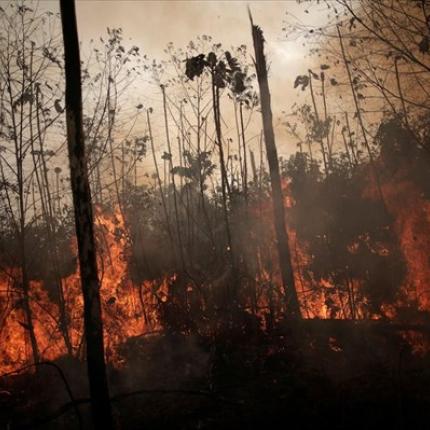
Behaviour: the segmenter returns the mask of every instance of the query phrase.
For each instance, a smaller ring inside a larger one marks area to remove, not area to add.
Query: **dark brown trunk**
[[[258,178],[256,165],[255,158],[254,154],[252,150],[250,150],[251,167],[252,169],[254,186],[256,186],[258,183]]]
[[[242,138],[243,156],[243,187],[244,195],[246,203],[248,203],[248,177],[247,158],[246,141],[245,136],[245,132],[243,114],[243,107],[242,102],[240,102],[239,109],[240,114],[241,134]]]
[[[98,430],[108,430],[113,429],[113,425],[104,354],[103,329],[100,295],[100,286],[98,276],[93,226],[93,218],[87,165],[85,155],[82,113],[81,72],[75,6],[74,0],[60,0],[63,37],[64,41],[66,86],[66,114],[68,149],[73,200],[81,279],[84,303],[84,322],[86,342],[87,361],[92,413],[94,428]]]
[[[253,24],[251,19],[253,40],[255,52],[255,63],[260,92],[260,97],[263,126],[266,149],[270,173],[276,237],[279,260],[283,286],[286,298],[287,311],[287,315],[292,318],[300,318],[300,308],[296,291],[292,266],[287,232],[285,222],[285,215],[278,158],[274,135],[272,117],[270,92],[269,90],[266,61],[264,53],[264,39],[262,31],[259,27]]]

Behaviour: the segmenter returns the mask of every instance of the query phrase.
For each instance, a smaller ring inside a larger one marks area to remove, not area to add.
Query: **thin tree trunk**
[[[248,205],[248,179],[247,156],[246,145],[245,132],[243,116],[243,106],[242,102],[240,102],[239,109],[240,116],[241,132],[242,137],[243,157],[243,187],[245,200]]]
[[[357,155],[355,151],[354,146],[352,139],[352,134],[350,125],[349,120],[348,112],[344,112],[346,125],[347,126],[348,134],[348,140],[351,150],[352,155],[354,160],[354,164],[356,165],[358,164],[358,160]]]
[[[242,188],[244,189],[244,172],[242,158],[241,134],[240,131],[238,115],[237,110],[237,102],[238,101],[234,100],[234,106],[235,120],[237,136],[238,151],[238,155],[239,167],[241,179]]]
[[[222,144],[221,121],[219,104],[220,102],[219,89],[216,87],[214,79],[214,72],[212,72],[212,96],[214,117],[218,147],[219,151],[221,175],[221,184],[222,198],[223,214],[227,240],[227,249],[231,266],[234,267],[234,259],[232,245],[231,232],[228,211],[227,200],[227,196],[230,196],[230,188],[228,183],[228,179],[223,146]]]
[[[385,209],[386,213],[388,213],[378,172],[377,172],[374,160],[369,143],[367,137],[365,128],[356,93],[353,82],[352,76],[344,47],[342,36],[339,26],[337,26],[338,35],[342,56],[347,73],[352,93],[357,116],[358,120],[361,130],[366,149],[368,153],[370,164],[372,169],[380,199]]]
[[[173,235],[171,230],[170,221],[167,205],[164,193],[163,186],[157,162],[155,151],[154,141],[153,140],[151,124],[149,115],[149,111],[147,109],[147,123],[148,127],[149,139],[151,147],[151,151],[153,156],[153,160],[156,173],[156,177],[160,195],[166,223],[166,228],[172,247],[174,247],[174,240]],[[164,161],[164,167],[165,165],[165,159]]]
[[[111,103],[111,83],[113,78],[111,78],[111,68],[110,63],[111,59],[109,53],[108,84],[108,93],[107,97],[108,111],[108,136],[107,136],[110,154],[110,158],[112,170],[114,187],[118,205],[121,214],[123,215],[122,197],[120,192],[118,175],[117,175],[115,159],[115,154],[112,135],[113,129],[115,123],[116,101],[115,102],[114,108],[112,108]]]
[[[309,74],[309,86],[313,105],[316,119],[317,123],[320,123],[319,115],[318,111],[312,83],[312,75],[310,71]],[[323,158],[324,170],[326,175],[328,175],[328,167],[325,148],[324,145],[323,139],[322,137],[318,137],[317,141],[319,141]]]
[[[206,222],[211,243],[213,250],[217,249],[216,248],[213,231],[211,223],[207,210],[205,200],[205,195],[204,191],[205,187],[203,174],[202,169],[202,165],[201,136],[201,129],[202,125],[200,119],[200,98],[198,101],[198,108],[197,131],[197,153],[198,173],[199,191],[201,206],[203,213],[204,218]],[[207,120],[204,120],[205,126],[205,140],[207,135],[206,134]]]
[[[23,308],[25,316],[25,323],[31,343],[33,359],[35,363],[39,362],[40,357],[34,329],[30,299],[30,284],[28,275],[26,241],[25,216],[24,194],[23,155],[23,138],[22,134],[23,128],[23,114],[22,107],[23,103],[21,104],[20,123],[19,130],[13,107],[12,82],[9,66],[6,71],[7,79],[7,88],[11,109],[11,117],[12,121],[16,168],[16,174],[18,189],[18,207],[19,215],[18,222],[14,222],[19,243],[21,272],[21,279],[23,294]],[[24,81],[25,77],[23,71],[21,91],[21,98],[24,92]],[[10,210],[13,218],[13,212],[9,197],[8,196]],[[22,51],[22,58],[24,55],[24,48]],[[4,173],[2,169],[2,176],[4,179]]]
[[[252,28],[252,33],[255,52],[255,63],[260,91],[261,108],[266,149],[270,173],[274,214],[274,221],[283,287],[285,292],[288,317],[296,318],[300,318],[300,308],[295,285],[288,239],[285,223],[285,216],[279,168],[279,163],[275,141],[272,121],[271,100],[268,81],[266,61],[264,53],[264,37],[261,29],[252,23],[252,17],[250,16]]]
[[[321,84],[322,94],[324,109],[324,115],[325,127],[329,126],[328,125],[328,120],[327,103],[325,87],[325,74],[322,72],[320,76],[321,80]],[[330,134],[328,129],[326,138],[327,142],[327,162],[329,170],[331,170],[332,166],[332,154],[333,138],[330,142]],[[335,120],[333,120],[333,124],[335,124]]]
[[[257,186],[258,182],[258,178],[256,166],[255,158],[254,154],[252,150],[249,150],[250,154],[251,166],[253,174],[253,178],[254,186]]]
[[[192,216],[193,212],[193,208],[192,201],[190,194],[190,188],[186,182],[185,184],[186,209],[187,225],[187,244],[189,260],[189,265],[192,266],[192,260],[193,252],[192,252],[194,240],[194,223],[191,223]],[[185,146],[188,142],[188,150],[190,150],[190,136],[187,140],[185,137],[184,118],[183,105],[181,102],[180,109],[179,134],[178,139],[179,161],[180,168],[187,165],[187,160],[184,154],[185,150]],[[180,192],[181,202],[183,202],[184,184],[183,176],[181,174],[180,179]],[[197,108],[198,116],[200,115],[199,110],[199,104]],[[198,133],[200,132],[198,129]]]
[[[346,154],[349,162],[349,166],[351,170],[354,166],[351,157],[348,147],[347,141],[345,135],[345,129],[342,129],[341,132],[343,140],[345,151]]]
[[[60,0],[65,59],[66,91],[66,115],[68,150],[75,219],[75,224],[78,246],[79,262],[84,304],[84,320],[88,373],[93,421],[95,430],[108,430],[113,429],[113,424],[106,371],[104,352],[102,313],[93,226],[93,216],[84,141],[82,110],[81,75],[80,59],[75,7],[74,1],[68,0]]]
[[[173,191],[174,211],[176,228],[178,243],[178,248],[182,269],[185,270],[185,259],[183,249],[182,235],[180,223],[178,206],[177,197],[177,191],[174,171],[173,170],[173,159],[172,150],[170,140],[169,128],[167,112],[167,105],[165,87],[164,85],[161,85],[162,94],[163,98],[163,105],[164,121],[167,147],[169,155],[169,159],[168,161],[169,167],[170,179]]]

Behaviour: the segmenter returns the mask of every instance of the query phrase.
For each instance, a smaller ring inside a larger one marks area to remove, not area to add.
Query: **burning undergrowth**
[[[232,253],[228,248],[220,202],[202,194],[191,180],[178,191],[176,199],[189,205],[175,213],[173,188],[163,190],[167,212],[158,210],[162,204],[156,188],[132,185],[116,208],[100,205],[95,208],[95,225],[103,314],[105,349],[115,414],[132,429],[145,420],[153,426],[173,426],[178,418],[194,429],[203,424],[198,417],[205,416],[204,428],[218,428],[227,422],[263,423],[265,411],[278,419],[285,414],[282,406],[285,395],[304,416],[309,413],[309,404],[327,395],[326,404],[315,407],[319,414],[324,408],[356,408],[362,395],[374,406],[382,399],[387,411],[393,401],[401,401],[419,423],[422,413],[418,380],[429,376],[421,371],[428,361],[429,342],[428,323],[429,299],[430,205],[425,151],[417,148],[405,155],[402,147],[412,138],[399,132],[387,136],[382,125],[379,136],[380,154],[374,161],[351,165],[341,158],[333,158],[330,173],[325,176],[317,163],[301,152],[282,163],[284,203],[294,281],[300,304],[302,321],[294,322],[285,318],[288,308],[279,268],[267,178],[250,184],[246,203],[237,189],[232,195],[228,213],[232,233]],[[34,351],[22,287],[22,277],[14,250],[3,246],[0,285],[0,371],[3,376],[0,403],[9,419],[21,423],[20,413],[28,415],[31,428],[42,409],[44,417],[54,420],[57,413],[68,418],[68,426],[76,425],[77,415],[61,374],[79,403],[87,421],[88,389],[85,379],[85,347],[82,316],[83,308],[75,239],[66,225],[56,224],[55,247],[48,247],[43,223],[26,234],[34,255],[29,264],[29,299],[34,335],[41,364],[33,367]],[[50,392],[37,387],[48,378],[54,382]],[[142,413],[128,414],[131,405]],[[268,405],[268,399],[279,398],[279,402]],[[221,407],[223,412],[220,422],[216,408]]]
[[[285,165],[285,202],[294,276],[304,318],[355,320],[399,320],[414,323],[424,322],[429,305],[429,283],[428,252],[430,248],[430,204],[420,183],[409,173],[415,171],[419,159],[416,154],[397,164],[382,151],[376,166],[362,166],[346,171],[343,165],[333,166],[333,173],[323,181],[315,168],[303,154],[298,154]],[[254,199],[248,208],[240,208],[239,214],[248,213],[244,228],[238,228],[234,240],[234,248],[240,251],[241,269],[239,274],[232,274],[226,266],[220,273],[218,261],[213,264],[212,277],[201,278],[202,267],[177,264],[173,271],[160,266],[157,278],[137,264],[134,252],[146,260],[145,239],[147,235],[149,249],[155,248],[157,237],[148,235],[148,229],[136,235],[136,229],[130,222],[135,215],[122,209],[104,210],[98,207],[95,216],[107,360],[119,369],[125,364],[124,345],[133,339],[159,332],[215,335],[225,315],[226,286],[237,289],[238,305],[246,317],[238,318],[248,327],[255,325],[264,330],[271,329],[280,321],[285,309],[271,226],[271,205],[268,199]],[[77,264],[70,273],[58,279],[65,304],[63,311],[51,283],[41,280],[30,280],[30,299],[37,343],[43,360],[54,360],[68,354],[75,357],[83,357],[82,305]],[[3,346],[0,362],[2,373],[14,370],[31,362],[30,348],[19,288],[20,271],[12,267],[2,272],[1,285],[2,322],[0,335]],[[73,238],[70,244],[70,256],[77,252]],[[165,264],[176,258],[166,256]]]

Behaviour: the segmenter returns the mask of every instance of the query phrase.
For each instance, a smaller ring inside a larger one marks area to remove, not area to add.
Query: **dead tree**
[[[291,260],[291,255],[289,247],[288,236],[285,223],[285,215],[278,158],[274,135],[272,117],[270,92],[269,90],[266,61],[264,53],[264,38],[261,28],[253,24],[251,14],[250,16],[254,48],[255,52],[255,64],[260,92],[260,98],[264,135],[266,150],[270,173],[276,239],[281,275],[285,296],[288,316],[292,318],[300,318],[300,308],[296,290]]]
[[[88,373],[94,429],[113,430],[113,426],[104,355],[103,328],[100,295],[100,285],[98,276],[93,226],[93,216],[84,141],[82,110],[81,71],[75,7],[74,1],[66,0],[60,0],[65,59],[66,91],[66,111],[67,137],[71,184],[72,190],[81,279],[84,303],[84,321],[86,344]]]

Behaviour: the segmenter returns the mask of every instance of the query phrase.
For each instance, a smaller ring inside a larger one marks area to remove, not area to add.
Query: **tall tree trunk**
[[[168,212],[166,199],[164,194],[165,186],[163,186],[157,162],[155,149],[151,126],[150,118],[149,114],[151,114],[149,110],[146,111],[147,117],[147,122],[149,137],[153,159],[160,196],[164,213],[165,220],[166,224],[166,230],[173,248],[176,251],[175,244],[171,228],[169,214]],[[166,163],[164,159],[164,167]],[[164,178],[167,177],[165,173]],[[175,259],[176,257],[176,253],[175,251]]]
[[[240,116],[241,134],[242,138],[243,156],[243,188],[246,204],[248,204],[248,177],[247,158],[246,141],[245,136],[245,132],[243,114],[243,103],[241,100],[239,107]]]
[[[312,74],[309,70],[309,85],[312,102],[317,123],[319,124],[320,120],[317,105],[312,82]],[[328,174],[328,170],[329,172],[328,166],[326,152],[324,144],[323,139],[320,135],[317,140],[320,143],[321,151],[323,158],[324,170],[327,177]]]
[[[358,165],[358,160],[356,152],[354,148],[354,143],[352,139],[352,133],[349,121],[348,112],[344,112],[345,120],[346,125],[348,133],[348,142],[350,147],[354,162],[354,165]]]
[[[84,142],[82,111],[81,72],[75,6],[74,0],[60,0],[65,57],[66,93],[66,115],[68,150],[75,219],[75,225],[77,238],[81,279],[84,303],[84,320],[88,373],[94,428],[98,430],[108,430],[113,429],[113,425],[104,354],[103,329],[100,295],[100,286],[98,276],[93,226],[93,217]]]
[[[233,249],[232,238],[230,224],[227,199],[231,200],[231,189],[229,185],[222,140],[220,105],[220,98],[219,89],[215,84],[215,71],[212,69],[212,96],[213,110],[216,133],[216,139],[219,151],[221,176],[222,207],[227,243],[227,263],[228,261],[231,277],[227,283],[227,292],[229,299],[228,307],[231,309],[236,306],[237,300],[237,290],[236,279],[233,279],[237,276],[235,260],[235,256]]]
[[[256,187],[258,183],[258,178],[256,164],[254,153],[251,149],[250,151],[251,167],[252,169],[254,186]]]
[[[214,73],[212,70],[212,97],[214,117],[217,141],[219,151],[221,175],[221,182],[222,200],[224,220],[227,240],[228,252],[231,264],[233,267],[233,256],[231,234],[228,212],[227,200],[227,196],[230,197],[230,188],[229,188],[227,172],[223,147],[222,142],[221,124],[219,102],[220,104],[219,89],[215,86]]]
[[[186,265],[185,260],[183,248],[182,235],[180,221],[179,217],[177,189],[176,185],[175,176],[173,168],[173,157],[170,139],[168,119],[167,110],[167,105],[165,87],[164,85],[160,85],[161,89],[163,98],[163,105],[164,121],[167,147],[169,155],[168,163],[169,167],[168,167],[170,174],[170,179],[173,191],[174,212],[178,245],[178,249],[181,265],[182,270],[185,270]]]
[[[234,100],[234,107],[235,119],[237,135],[238,153],[239,168],[240,172],[241,181],[242,189],[244,189],[244,174],[242,158],[242,157],[241,134],[239,124],[237,104],[238,104],[236,100]]]
[[[274,220],[282,282],[286,298],[287,312],[289,317],[296,318],[300,318],[300,308],[297,295],[291,261],[291,256],[285,222],[285,216],[277,150],[275,142],[272,119],[271,100],[268,81],[266,61],[264,53],[264,38],[261,28],[252,23],[251,17],[252,32],[255,54],[255,63],[259,86],[264,135],[271,180],[272,195],[274,214]]]

